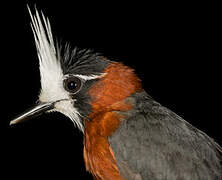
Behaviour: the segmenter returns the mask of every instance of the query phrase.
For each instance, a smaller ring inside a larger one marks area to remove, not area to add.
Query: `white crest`
[[[41,91],[38,99],[42,102],[56,102],[54,109],[50,111],[57,111],[62,113],[71,119],[77,126],[83,132],[83,126],[80,119],[81,114],[78,111],[74,106],[75,100],[72,99],[67,91],[63,88],[63,82],[64,78],[69,75],[64,75],[61,67],[60,60],[60,49],[55,47],[52,34],[49,20],[45,17],[43,13],[39,14],[36,8],[35,15],[33,15],[28,7],[32,22],[31,25],[34,36],[38,56],[39,60],[39,65],[41,81]],[[101,74],[93,75],[87,75],[75,74],[74,76],[78,77],[84,82],[90,80],[101,78],[106,74],[104,73]],[[64,53],[70,53],[69,49]]]
[[[48,18],[44,17],[43,13],[41,13],[44,24],[44,27],[43,25],[39,14],[37,10],[36,9],[36,14],[34,17],[31,13],[30,9],[28,8],[31,18],[32,21],[31,25],[35,40],[36,47],[39,60],[39,64],[41,81],[41,85],[43,90],[47,89],[47,90],[51,89],[57,90],[52,86],[54,85],[53,80],[54,82],[57,78],[57,83],[61,79],[63,75],[60,63],[57,58],[56,49],[54,45],[53,37],[51,31],[51,27]]]
[[[61,66],[59,58],[59,49],[56,49],[54,43],[49,20],[48,20],[41,11],[41,17],[36,8],[35,15],[33,15],[28,7],[32,22],[31,25],[34,36],[38,56],[39,60],[39,64],[41,83],[41,91],[39,97],[40,101],[45,102],[56,102],[54,111],[57,111],[62,113],[71,119],[76,124],[79,129],[83,131],[83,126],[80,120],[80,115],[77,110],[74,106],[74,102],[69,96],[68,92],[65,91],[63,87],[63,77],[64,77]],[[43,20],[43,24],[42,21],[40,21]]]

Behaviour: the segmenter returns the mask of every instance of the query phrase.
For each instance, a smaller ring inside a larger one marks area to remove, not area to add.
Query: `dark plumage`
[[[71,74],[92,75],[100,75],[108,65],[112,61],[108,61],[110,60],[104,58],[100,53],[96,53],[89,49],[80,49],[76,47],[72,50],[71,51],[72,48],[67,43],[64,47],[60,49],[60,61],[62,69],[64,74]],[[77,100],[76,101],[75,106],[78,110],[82,116],[82,121],[84,124],[84,118],[87,118],[89,114],[91,111],[90,98],[91,98],[88,94],[88,92],[91,86],[97,81],[98,81],[96,78],[95,80],[87,81],[89,82],[85,83],[81,90],[78,94],[74,94],[72,98]]]
[[[221,147],[211,138],[201,131],[196,128],[168,109],[162,106],[151,98],[146,92],[137,93],[128,98],[128,100],[134,103],[134,109],[127,113],[128,118],[123,120],[122,124],[113,135],[109,139],[110,144],[114,152],[121,175],[130,180],[135,179],[136,173],[138,179],[141,175],[141,179],[164,180],[218,180],[222,179],[222,167],[220,163],[222,159],[221,155],[222,151]]]
[[[122,176],[129,180],[139,178],[145,179],[160,180],[164,179],[169,180],[183,179],[202,180],[207,179],[218,180],[222,178],[221,158],[222,149],[214,140],[201,131],[196,128],[168,109],[162,106],[154,100],[144,91],[132,95],[127,100],[133,103],[133,109],[128,112],[118,112],[127,116],[128,118],[124,119],[120,126],[108,140],[114,152],[118,167]],[[63,66],[64,73],[75,74],[80,73],[90,75],[90,73],[101,73],[111,61],[107,60],[102,56],[90,50],[80,50],[76,48],[71,52],[68,48],[61,62]],[[97,80],[87,83],[84,89],[76,96],[77,100],[76,107],[80,110],[81,114],[88,116],[91,110],[89,103],[90,96],[86,96],[88,90]]]
[[[76,47],[72,51],[70,45],[66,45],[63,49],[64,52],[62,52],[60,60],[61,62],[62,69],[64,74],[80,74],[85,75],[96,74],[100,74],[110,62],[109,60],[104,58],[100,53],[96,53],[89,49],[80,49]]]

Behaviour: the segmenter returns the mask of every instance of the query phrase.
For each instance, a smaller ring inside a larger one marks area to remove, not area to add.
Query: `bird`
[[[156,101],[143,89],[141,80],[132,68],[123,64],[123,63],[110,60],[101,54],[89,49],[72,48],[69,43],[63,45],[58,43],[53,36],[49,19],[41,12],[36,7],[33,13],[28,6],[28,10],[31,18],[31,27],[33,31],[39,64],[41,86],[38,101],[32,109],[27,111],[10,122],[10,125],[20,123],[33,117],[44,113],[57,111],[68,117],[73,123],[84,135],[83,144],[83,153],[86,170],[90,172],[95,180],[222,180],[222,175],[221,155],[222,151],[221,146],[212,138],[186,121],[178,115]]]

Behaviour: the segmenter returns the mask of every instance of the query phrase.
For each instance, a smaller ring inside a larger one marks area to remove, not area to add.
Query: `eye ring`
[[[67,76],[63,81],[63,86],[66,91],[70,93],[75,94],[80,91],[80,90],[82,87],[82,80],[79,78],[75,76]]]

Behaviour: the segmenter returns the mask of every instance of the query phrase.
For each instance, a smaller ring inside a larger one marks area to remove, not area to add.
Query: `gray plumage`
[[[126,115],[120,126],[108,140],[113,151],[119,171],[123,180],[222,180],[221,153],[222,149],[216,142],[205,134],[188,123],[180,117],[168,109],[156,102],[148,95],[144,92],[136,93],[126,99],[132,103],[134,107],[129,112],[116,112]],[[34,108],[9,123],[14,124],[20,122],[37,114],[50,111],[58,111],[69,117],[78,127],[84,133],[84,121],[90,120],[88,117],[92,110],[91,104],[93,97],[89,92],[92,86],[103,77],[104,69],[112,62],[97,53],[93,53],[89,50],[78,50],[76,47],[73,51],[68,45],[61,49],[58,44],[55,46],[49,21],[43,14],[39,14],[37,10],[34,16],[29,9],[32,22],[32,28],[34,35],[38,55],[41,80],[41,89],[39,97],[39,103]],[[79,79],[79,81],[71,80],[72,84],[77,84],[69,89],[66,83],[71,76]],[[95,172],[98,176],[101,172]]]
[[[133,94],[128,100],[133,102],[135,108],[128,113],[128,118],[123,121],[120,127],[109,139],[110,144],[114,152],[119,170],[122,177],[128,180],[209,180],[221,180],[222,178],[221,154],[222,150],[220,146],[211,138],[196,128],[168,109],[156,102],[145,92]]]

